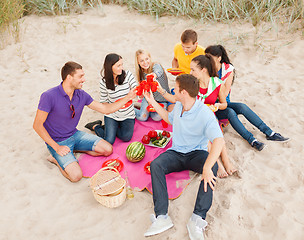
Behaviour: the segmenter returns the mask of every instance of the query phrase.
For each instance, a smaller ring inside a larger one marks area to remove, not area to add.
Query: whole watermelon
[[[145,151],[145,147],[141,142],[135,141],[137,142],[133,142],[130,144],[129,145],[126,150],[126,155],[127,159],[131,162],[138,162],[142,160],[144,158],[146,150]]]

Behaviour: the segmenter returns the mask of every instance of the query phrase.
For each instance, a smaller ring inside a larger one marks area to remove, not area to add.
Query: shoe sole
[[[196,239],[192,236],[188,226],[188,225],[187,223],[187,228],[190,240],[194,240]],[[203,238],[204,240],[204,235]]]
[[[269,141],[278,142],[285,143],[290,141],[291,139],[290,138],[286,140],[274,140],[266,139]]]
[[[157,231],[146,233],[143,235],[146,237],[152,236],[163,232],[173,227],[174,225],[172,222],[170,225],[163,228]]]
[[[193,236],[191,234],[187,223],[187,228],[190,240],[193,240]]]

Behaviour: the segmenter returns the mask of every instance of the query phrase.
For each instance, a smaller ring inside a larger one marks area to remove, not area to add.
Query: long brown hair
[[[109,54],[105,57],[103,68],[101,71],[101,75],[103,78],[106,84],[106,88],[114,91],[115,89],[114,79],[113,74],[112,66],[122,58],[120,55],[113,53]],[[124,70],[123,70],[121,75],[119,75],[117,76],[118,80],[118,85],[120,85],[124,82],[126,74]]]

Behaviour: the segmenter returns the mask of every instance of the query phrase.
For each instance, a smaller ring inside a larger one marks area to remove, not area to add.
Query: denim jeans
[[[138,109],[135,108],[136,119],[140,121],[147,121],[147,120],[149,116],[155,121],[161,121],[162,119],[157,112],[149,112],[147,111],[147,107],[149,104],[145,98],[143,98],[141,103],[141,107],[142,108]],[[167,102],[160,102],[165,105],[164,106],[165,110],[167,107]]]
[[[134,129],[135,119],[126,119],[122,121],[117,121],[113,119],[106,116],[104,116],[104,119],[105,123],[104,130],[101,125],[96,126],[94,130],[97,135],[98,136],[104,139],[110,143],[112,145],[115,141],[116,137],[117,137],[123,141],[127,142],[130,141],[133,135]]]
[[[209,153],[203,150],[198,150],[187,153],[186,154],[174,151],[175,150],[167,150],[167,151],[159,155],[156,159],[152,161],[150,166],[152,183],[153,197],[154,205],[154,209],[156,216],[161,215],[167,214],[168,210],[168,198],[167,185],[165,175],[174,172],[179,172],[185,170],[191,170],[197,173],[202,173],[203,167]],[[198,192],[194,210],[193,212],[198,215],[205,219],[207,211],[210,209],[212,202],[213,194],[212,190],[208,184],[207,192],[204,192],[204,183],[201,181]],[[218,168],[217,162],[212,168],[213,174],[216,176]]]
[[[78,161],[75,157],[73,151],[94,151],[95,148],[98,143],[101,139],[95,135],[80,131],[79,130],[67,139],[64,140],[56,143],[62,146],[67,146],[70,148],[70,152],[64,156],[60,156],[50,145],[46,144],[48,149],[51,154],[57,161],[60,166],[63,170],[70,164],[73,162],[78,162]]]
[[[246,140],[251,144],[255,139],[252,133],[247,130],[239,119],[237,115],[241,114],[253,125],[266,135],[269,136],[272,132],[272,131],[260,118],[257,114],[250,109],[247,105],[242,103],[230,102],[225,110],[217,110],[216,115],[219,120],[222,119],[228,119],[232,127]]]

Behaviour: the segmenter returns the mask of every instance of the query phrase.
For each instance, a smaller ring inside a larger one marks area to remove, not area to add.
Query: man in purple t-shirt
[[[96,136],[76,129],[84,107],[85,106],[104,114],[108,114],[116,111],[131,99],[136,96],[134,89],[129,92],[129,94],[120,101],[111,104],[107,103],[100,103],[93,100],[91,96],[81,89],[85,81],[84,72],[80,64],[73,62],[67,62],[61,70],[62,82],[61,84],[44,92],[41,96],[33,126],[34,129],[43,140],[45,141],[50,152],[53,157],[49,160],[56,164],[59,168],[62,174],[72,182],[78,182],[82,177],[82,172],[77,160],[72,151],[81,151],[95,156],[100,155],[109,156],[112,152],[112,145],[103,139]]]

